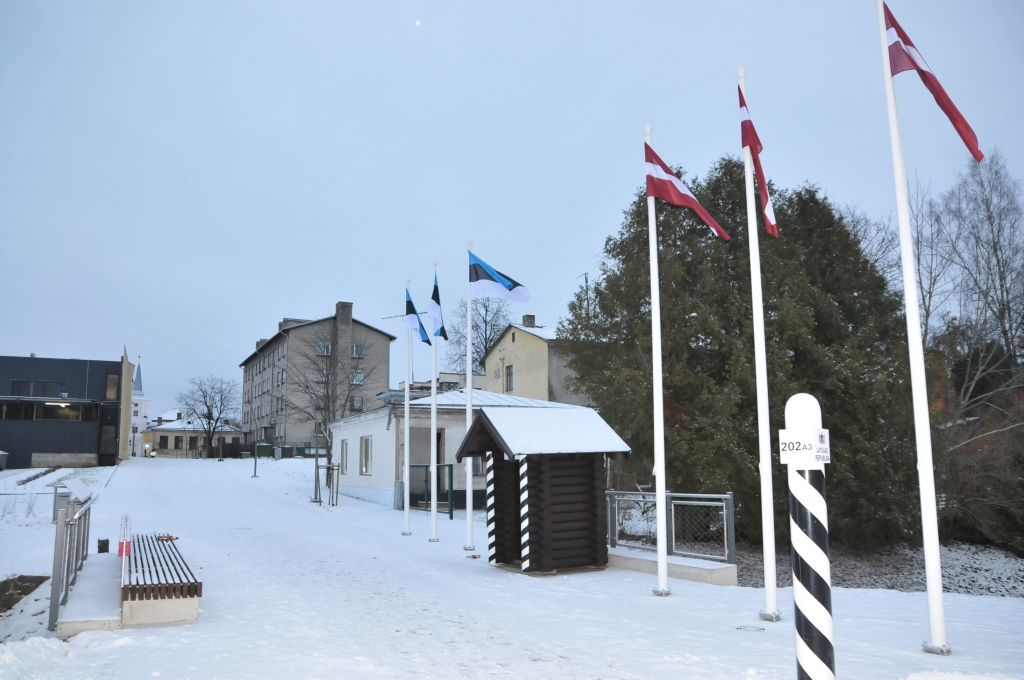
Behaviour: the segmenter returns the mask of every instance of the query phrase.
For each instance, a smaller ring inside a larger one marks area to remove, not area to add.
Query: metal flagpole
[[[472,380],[473,376],[472,355],[472,286],[471,281],[468,286],[466,317],[466,435],[467,437],[472,424]],[[473,501],[472,497],[473,493],[472,461],[467,459],[465,463],[466,468],[466,487],[465,491],[466,501],[466,543],[463,550],[470,551],[475,550],[473,535]],[[471,250],[473,240],[467,240],[467,250]]]
[[[431,535],[430,542],[438,542],[437,529],[437,513],[438,505],[437,482],[437,460],[438,456],[437,445],[437,353],[438,337],[435,333],[432,339],[431,407],[430,419],[431,425],[430,460],[431,517]],[[435,261],[434,266],[436,281],[436,268],[437,264]]]
[[[891,147],[897,203],[897,216],[900,239],[913,404],[918,466],[923,538],[931,641],[923,644],[924,651],[944,655],[952,653],[946,637],[933,464],[923,351],[909,208],[908,191],[894,86],[891,73],[883,0],[877,0]]]
[[[752,156],[749,146],[744,146],[747,214],[749,239],[754,341],[758,428],[759,460],[765,593],[765,609],[758,614],[762,620],[779,621],[781,616],[777,603],[777,587],[771,446],[762,289]],[[745,79],[746,68],[740,67],[737,71],[739,86],[746,101]],[[760,177],[758,181],[765,182],[765,178]]]
[[[653,376],[654,449],[654,465],[656,504],[656,522],[658,587],[652,591],[661,597],[670,595],[667,580],[666,500],[663,389],[659,275],[658,270],[658,252],[655,197],[647,196],[649,231],[652,342]],[[647,125],[644,129],[646,143],[650,145],[651,126]]]
[[[403,472],[404,535],[411,535],[410,516],[410,405],[411,362],[412,352],[412,335],[411,330],[406,322],[406,338],[407,342],[406,363],[406,376],[404,394],[404,415]],[[407,278],[406,286],[407,292],[412,281]]]

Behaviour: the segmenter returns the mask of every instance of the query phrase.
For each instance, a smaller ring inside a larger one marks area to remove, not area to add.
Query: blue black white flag
[[[470,294],[472,298],[483,298],[487,297],[498,298],[518,302],[529,302],[529,292],[526,287],[498,271],[477,257],[470,250],[469,255],[469,270]]]
[[[419,334],[419,340],[426,345],[431,345],[430,339],[423,325],[417,312],[408,289],[406,291],[406,301],[405,320],[407,328]]]
[[[448,335],[444,325],[440,299],[439,288],[436,273],[435,274],[434,285],[429,306],[429,314],[433,321],[433,336],[440,345],[448,344]]]

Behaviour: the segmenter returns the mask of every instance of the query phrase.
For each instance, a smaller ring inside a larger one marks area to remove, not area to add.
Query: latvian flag
[[[740,115],[741,123],[741,140],[742,146],[750,148],[760,198],[763,210],[766,231],[771,235],[778,238],[779,234],[771,200],[767,187],[767,180],[763,172],[759,158],[759,155],[763,148],[751,119],[749,113],[742,90],[739,90]]]
[[[900,25],[897,22],[887,5],[883,5],[885,20],[891,76],[910,70],[915,70],[942,110],[947,116],[977,162],[981,162],[984,157],[983,152],[979,149],[976,135],[970,126],[951,100],[921,55]]]
[[[440,299],[439,289],[436,272],[433,289],[429,306],[429,314],[433,321],[433,336],[440,345],[448,344],[448,335],[444,325]]]
[[[649,145],[645,143],[645,156],[647,171],[647,196],[659,198],[673,205],[688,207],[694,210],[716,235],[726,240],[730,240],[729,236],[701,205],[687,187],[679,180],[668,166],[662,161]]]
[[[413,302],[408,289],[406,291],[406,304],[405,319],[406,327],[413,331],[418,331],[420,341],[427,345],[431,344],[430,339],[424,328]]]
[[[488,297],[499,298],[517,302],[529,302],[529,292],[526,287],[498,271],[477,257],[470,250],[469,255],[469,269],[470,297],[475,298],[483,298]]]

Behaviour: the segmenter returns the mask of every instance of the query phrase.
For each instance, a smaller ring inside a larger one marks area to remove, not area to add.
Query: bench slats
[[[157,534],[136,534],[131,536],[131,550],[128,560],[128,569],[122,584],[122,596],[124,600],[144,600],[202,596],[202,583],[197,580],[178,550],[174,542],[158,540]]]

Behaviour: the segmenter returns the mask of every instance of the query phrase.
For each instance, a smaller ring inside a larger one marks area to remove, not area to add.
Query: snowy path
[[[618,570],[534,578],[487,566],[485,558],[469,559],[463,549],[464,523],[439,519],[441,543],[427,543],[428,516],[413,513],[413,537],[401,537],[402,513],[344,497],[336,509],[309,504],[311,461],[261,462],[260,479],[251,479],[251,462],[135,459],[121,465],[96,507],[92,536],[115,538],[121,513],[129,513],[135,531],[166,531],[180,537],[179,547],[205,584],[200,621],[175,627],[85,633],[65,643],[47,637],[0,644],[0,678],[162,677],[167,678],[669,678],[793,678],[794,672],[791,591],[780,590],[785,622],[765,625],[756,619],[764,594],[759,589],[716,587],[673,580],[669,599],[651,596],[654,577]],[[924,593],[837,589],[834,598],[838,672],[848,678],[958,677],[933,675],[933,671],[1024,678],[1024,603],[1023,599],[946,595],[952,657],[939,658],[918,651],[927,633]],[[0,523],[0,543],[51,538],[53,534]],[[30,573],[47,573],[50,559],[45,549],[33,551],[46,560]],[[477,524],[477,554],[485,555],[483,527]],[[764,627],[760,632],[738,631],[737,626]]]

